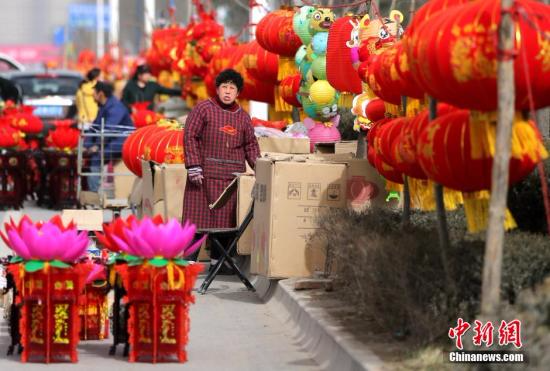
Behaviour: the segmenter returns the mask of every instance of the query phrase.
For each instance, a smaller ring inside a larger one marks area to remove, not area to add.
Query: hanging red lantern
[[[296,73],[298,74],[291,75],[284,78],[279,84],[279,93],[282,99],[287,103],[295,107],[300,107],[302,106],[300,102],[297,98],[297,94],[299,90],[301,81],[301,73]]]
[[[9,125],[9,121],[4,117],[0,117],[0,148],[9,148],[17,146],[20,142],[22,138],[20,131],[16,129]]]
[[[176,164],[180,164],[184,163],[184,150],[183,146],[184,136],[184,132],[182,127],[170,127],[162,131],[152,134],[146,141],[144,148],[144,158],[159,163]]]
[[[394,63],[399,80],[401,94],[404,96],[420,99],[424,98],[425,93],[415,81],[411,73],[408,56],[405,50],[405,44],[409,41],[406,35],[402,40],[398,41],[395,45],[396,50]]]
[[[255,79],[250,75],[244,66],[243,58],[247,45],[243,44],[235,47],[234,51],[229,60],[229,66],[234,69],[242,75],[244,82],[243,88],[239,94],[239,98],[274,104],[274,92],[275,84],[267,82],[262,79],[260,80]]]
[[[122,148],[122,158],[124,163],[129,170],[133,172],[136,176],[141,177],[142,175],[141,156],[142,157],[147,138],[148,138],[155,133],[165,130],[164,127],[156,125],[149,125],[138,129],[128,136],[125,141]]]
[[[498,53],[497,48],[498,30],[501,14],[500,0],[474,1],[473,2],[446,10],[444,15],[436,20],[423,25],[416,30],[417,43],[412,46],[412,58],[416,58],[418,66],[412,70],[414,79],[431,95],[437,99],[460,107],[486,111],[496,110],[497,104],[497,85],[496,80]],[[518,0],[514,6],[522,12],[515,18],[516,34],[514,52],[517,56],[514,60],[514,72],[516,92],[516,109],[529,109],[529,96],[528,85],[531,85],[533,102],[536,109],[550,104],[550,61],[545,55],[548,42],[542,35],[550,33],[550,18],[539,16],[548,12],[548,6],[534,0]],[[529,81],[525,78],[528,73]]]
[[[485,136],[490,135],[494,137],[494,122],[486,121],[473,121],[470,117],[470,112],[466,110],[460,110],[444,115],[429,123],[419,137],[417,147],[417,157],[422,168],[429,178],[447,187],[464,192],[472,192],[490,189],[493,157],[486,143]],[[519,181],[529,174],[540,161],[547,155],[542,143],[536,126],[531,122],[516,119],[512,131],[512,151],[509,168],[509,183],[513,184]]]
[[[367,118],[372,122],[377,122],[385,118],[385,111],[386,113],[384,102],[382,99],[376,98],[368,102],[366,106],[365,113]]]
[[[261,47],[259,43],[255,40],[245,44],[243,59],[244,66],[250,75],[257,80],[261,80],[275,84],[277,81],[279,57],[277,54],[272,53]]]
[[[362,91],[361,81],[353,64],[351,50],[347,45],[350,39],[350,36],[354,26],[350,23],[356,18],[349,15],[336,20],[332,25],[329,31],[326,56],[326,65],[327,79],[331,85],[338,91],[356,94],[360,94]]]
[[[404,184],[402,173],[383,160],[379,152],[379,149],[381,144],[379,139],[380,131],[393,120],[386,118],[374,123],[367,135],[367,159],[377,170],[384,178],[394,183],[400,184]]]
[[[151,102],[144,101],[146,102],[140,102],[132,104],[133,113],[131,115],[135,127],[138,128],[149,125],[153,125],[157,123],[159,119],[163,116],[155,112],[147,109]]]
[[[259,44],[265,49],[273,53],[288,57],[293,57],[298,49],[302,44],[300,39],[293,29],[293,21],[294,11],[282,9],[269,13],[261,19],[256,28],[256,38]]]
[[[15,128],[25,133],[32,134],[36,134],[41,132],[43,128],[43,124],[40,118],[33,114],[35,107],[31,106],[21,106],[18,112],[11,115],[11,125]]]

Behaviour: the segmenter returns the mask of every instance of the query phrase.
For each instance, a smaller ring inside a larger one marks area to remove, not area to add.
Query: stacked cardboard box
[[[269,154],[257,162],[256,171],[255,203],[253,229],[253,239],[251,263],[251,272],[272,278],[301,277],[311,276],[313,271],[325,271],[325,241],[312,239],[311,235],[318,229],[318,217],[334,208],[348,208],[360,211],[368,207],[385,205],[385,182],[370,165],[367,160],[357,159],[344,155],[281,156]]]

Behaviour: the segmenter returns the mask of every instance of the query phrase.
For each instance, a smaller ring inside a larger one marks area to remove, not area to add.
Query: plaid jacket
[[[198,104],[188,116],[184,131],[184,146],[186,167],[201,166],[205,180],[202,186],[197,186],[188,181],[186,185],[183,212],[183,220],[189,220],[201,228],[230,228],[235,226],[235,220],[236,194],[223,208],[216,210],[209,210],[208,205],[214,202],[235,176],[234,173],[241,173],[245,171],[245,160],[253,169],[260,152],[249,115],[239,107],[234,111],[225,110],[212,100],[208,99]]]

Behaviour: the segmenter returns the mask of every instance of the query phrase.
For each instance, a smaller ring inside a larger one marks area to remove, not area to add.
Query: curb
[[[323,370],[377,371],[386,369],[382,360],[377,356],[364,344],[360,342],[331,316],[328,311],[350,310],[341,302],[333,300],[316,300],[306,291],[297,291],[293,290],[295,279],[288,279],[277,281],[257,276],[254,283],[258,295],[270,308],[272,313],[286,325],[289,325],[298,344],[310,353]]]

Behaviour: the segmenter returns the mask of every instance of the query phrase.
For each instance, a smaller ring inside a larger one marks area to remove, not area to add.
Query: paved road
[[[308,353],[303,351],[295,345],[296,341],[290,335],[290,330],[276,318],[254,293],[248,292],[234,276],[219,276],[214,282],[206,295],[196,295],[196,304],[191,307],[191,330],[189,343],[187,348],[189,361],[185,364],[163,364],[154,366],[164,370],[173,369],[198,370],[202,371],[215,370],[263,371],[304,370],[319,370],[319,366],[313,361]],[[6,357],[5,352],[9,339],[6,325],[0,316],[0,370],[58,370],[69,367],[75,370],[109,370],[109,366],[114,371],[148,369],[153,366],[149,364],[129,364],[119,353],[115,358],[107,355],[110,341],[95,341],[81,342],[78,347],[79,353],[79,363],[75,365],[58,365],[20,364],[17,356]],[[23,211],[38,219],[46,219],[55,213],[34,208],[28,208]],[[0,221],[5,217],[6,213],[0,213]]]

